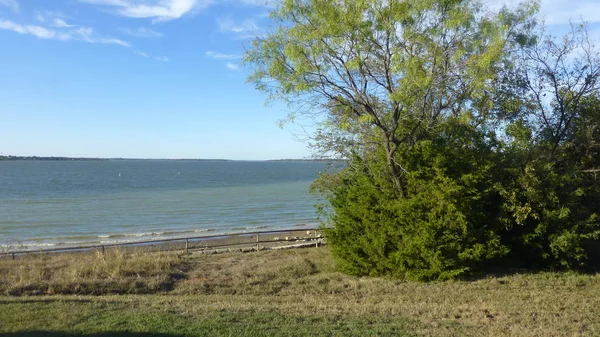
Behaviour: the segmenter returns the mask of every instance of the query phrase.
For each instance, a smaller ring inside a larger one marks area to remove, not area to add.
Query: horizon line
[[[238,159],[216,158],[150,158],[146,157],[142,158],[128,157],[81,157],[59,156],[36,156],[6,155],[0,154],[0,160],[52,160],[183,160],[187,160],[191,161],[195,160],[200,161],[314,161],[337,160],[342,160],[344,159],[326,158],[283,158],[261,159]]]

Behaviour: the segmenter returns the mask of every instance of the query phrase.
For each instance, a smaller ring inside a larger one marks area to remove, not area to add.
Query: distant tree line
[[[322,210],[332,227],[327,235],[340,269],[353,275],[381,275],[418,280],[436,280],[452,278],[492,266],[565,269],[584,269],[600,263],[600,97],[599,93],[600,55],[584,24],[573,24],[567,35],[558,39],[547,34],[536,20],[538,2],[525,2],[513,9],[504,8],[494,13],[485,10],[478,1],[465,0],[284,0],[270,15],[281,24],[267,36],[255,39],[244,60],[255,68],[249,80],[271,100],[282,100],[293,107],[293,114],[311,118],[319,125],[311,143],[318,155],[348,159],[344,170],[322,175],[312,186],[327,197],[330,205]]]
[[[107,160],[109,159],[97,158],[86,158],[58,157],[54,157],[32,156],[24,156],[4,155],[0,155],[0,160],[5,160],[3,161],[12,160],[34,160],[57,161],[77,161],[100,160]]]

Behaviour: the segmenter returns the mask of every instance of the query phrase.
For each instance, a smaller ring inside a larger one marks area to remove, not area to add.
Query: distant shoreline
[[[94,158],[72,157],[52,157],[30,156],[11,156],[13,155],[5,156],[0,156],[0,161],[14,161],[18,160],[37,161],[97,161],[110,160],[103,158]]]
[[[0,161],[103,161],[136,160],[158,160],[185,161],[195,161],[218,162],[243,161],[281,162],[333,162],[344,161],[340,159],[281,159],[259,160],[242,160],[220,159],[202,159],[184,158],[178,159],[156,158],[104,158],[82,157],[72,157],[50,156],[24,156],[4,155],[0,155]]]

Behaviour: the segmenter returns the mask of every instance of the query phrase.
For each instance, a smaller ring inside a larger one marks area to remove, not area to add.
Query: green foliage
[[[427,281],[453,278],[475,268],[482,262],[504,256],[509,250],[503,245],[497,232],[498,222],[493,215],[498,213],[497,194],[493,187],[494,181],[494,153],[488,148],[483,134],[476,135],[470,126],[462,124],[454,119],[439,127],[435,138],[421,141],[408,153],[404,154],[406,161],[411,163],[406,181],[410,198],[401,198],[383,173],[386,169],[381,158],[371,158],[369,162],[355,156],[346,170],[339,174],[340,178],[333,187],[329,199],[332,209],[331,219],[335,226],[329,232],[333,252],[343,270],[354,275],[381,275]],[[466,141],[472,141],[471,146],[464,147]]]
[[[576,25],[562,41],[547,37],[537,27],[533,16],[539,7],[537,1],[526,2],[514,10],[503,9],[497,13],[486,13],[479,2],[471,0],[414,0],[396,1],[372,0],[285,0],[271,15],[281,26],[269,36],[255,40],[245,59],[256,67],[249,80],[273,99],[282,99],[319,123],[312,145],[321,154],[349,159],[347,169],[320,177],[314,189],[328,198],[331,207],[322,209],[333,228],[329,230],[333,252],[341,269],[353,275],[382,275],[419,280],[447,279],[492,265],[571,269],[589,267],[600,260],[600,55],[590,41],[585,25]]]
[[[592,168],[600,166],[599,148],[600,140],[597,130],[600,126],[600,100],[595,96],[588,96],[579,103],[572,120],[573,126],[558,145],[553,144],[554,139],[551,132],[543,132],[536,142],[524,142],[531,137],[529,129],[522,125],[510,127],[512,134],[518,135],[506,150],[504,157],[512,162],[507,164],[506,175],[498,188],[503,200],[501,218],[504,223],[503,235],[506,243],[512,247],[512,259],[527,267],[577,268],[600,264],[600,249],[598,245],[600,238],[600,181]]]

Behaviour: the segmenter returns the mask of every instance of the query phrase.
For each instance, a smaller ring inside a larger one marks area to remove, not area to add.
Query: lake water
[[[9,245],[23,248],[52,247],[125,242],[262,230],[311,227],[319,225],[314,205],[317,201],[308,191],[310,183],[329,165],[323,162],[286,162],[163,160],[109,160],[105,161],[0,161],[0,244],[5,250]]]

